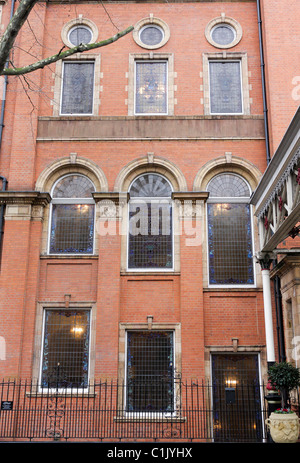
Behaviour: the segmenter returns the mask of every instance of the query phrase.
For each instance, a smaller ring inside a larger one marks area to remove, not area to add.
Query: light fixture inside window
[[[79,326],[74,326],[76,327],[73,327],[71,331],[76,335],[78,335],[82,334],[84,330],[83,327]]]

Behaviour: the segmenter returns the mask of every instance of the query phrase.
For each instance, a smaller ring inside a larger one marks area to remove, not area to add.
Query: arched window
[[[130,197],[129,206],[128,260],[128,269],[134,270],[139,269],[154,270],[152,269],[169,270],[173,269],[173,253],[172,210],[171,197],[172,189],[168,179],[158,174],[148,173],[140,176],[134,180],[129,190]]]
[[[254,285],[254,279],[251,212],[249,203],[250,193],[250,189],[246,181],[238,175],[231,173],[224,173],[214,177],[209,183],[207,189],[210,193],[207,205],[208,231],[208,249],[209,271],[209,281],[210,285]]]
[[[49,254],[93,254],[94,232],[94,210],[95,206],[92,194],[95,190],[93,183],[87,177],[77,174],[71,174],[59,179],[54,186],[52,192],[51,217],[50,229]]]

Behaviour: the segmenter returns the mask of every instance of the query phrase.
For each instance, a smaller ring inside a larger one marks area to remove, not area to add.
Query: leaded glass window
[[[87,44],[91,42],[92,38],[92,31],[86,26],[81,25],[83,26],[76,26],[70,30],[69,35],[69,40],[72,45],[76,46],[82,43],[83,44]]]
[[[210,98],[210,111],[214,114],[241,114],[243,110],[241,76],[241,65],[240,61],[210,61],[209,64]]]
[[[163,39],[164,38],[164,34],[163,30],[159,27],[155,25],[148,25],[144,27],[143,27],[140,32],[140,39],[143,44],[150,46],[154,46],[159,44]]]
[[[62,95],[61,96],[61,114],[93,114],[93,109],[94,78],[94,62],[90,61],[81,61],[73,62],[65,61],[63,65]]]
[[[168,181],[163,177],[157,174],[150,173],[142,175],[135,180],[130,188],[129,215],[128,259],[128,269],[172,269],[173,265],[173,252],[172,213],[171,194],[172,190]]]
[[[135,68],[136,72],[135,81],[135,114],[167,114],[168,110],[167,103],[167,60],[163,61],[157,61],[135,61]]]
[[[44,333],[41,378],[41,387],[60,388],[82,388],[88,386],[89,354],[90,332],[90,311],[84,310],[45,310]]]
[[[212,285],[254,285],[253,254],[251,216],[251,209],[249,203],[250,191],[246,182],[240,177],[231,173],[215,176],[207,187],[210,194],[207,206],[208,228],[209,284]]]
[[[215,43],[221,45],[228,45],[234,41],[236,34],[233,28],[226,24],[219,24],[213,28],[211,32],[211,36]]]
[[[82,175],[68,175],[59,180],[54,187],[52,194],[50,238],[49,251],[52,254],[89,254],[93,253],[94,232],[94,203],[91,192],[95,191],[94,186],[90,180]]]
[[[174,343],[172,331],[161,331],[152,330],[148,331],[127,331],[127,363],[126,386],[126,411],[131,412],[168,412],[170,413],[174,411]]]

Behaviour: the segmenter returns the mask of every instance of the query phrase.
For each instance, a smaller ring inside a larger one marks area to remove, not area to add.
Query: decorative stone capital
[[[199,192],[172,192],[172,198],[179,207],[179,217],[182,219],[195,218],[199,218],[203,216],[203,207],[210,193],[206,192],[199,191]]]
[[[5,220],[43,220],[44,208],[50,203],[51,199],[50,194],[45,192],[31,191],[0,191],[0,205],[6,205]]]
[[[94,199],[97,205],[98,210],[100,219],[118,219],[122,218],[122,214],[123,208],[128,202],[129,198],[129,194],[125,192],[126,193],[120,192],[96,192],[92,194]]]
[[[270,267],[272,262],[275,258],[275,255],[272,253],[266,253],[260,252],[262,253],[257,253],[256,258],[257,261],[260,265],[261,266],[261,270],[270,270]]]

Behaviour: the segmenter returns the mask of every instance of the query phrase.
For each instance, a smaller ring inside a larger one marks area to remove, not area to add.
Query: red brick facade
[[[256,1],[202,1],[181,3],[113,2],[106,4],[108,14],[99,3],[38,3],[30,17],[30,28],[26,23],[18,37],[13,59],[16,66],[30,63],[34,56],[38,59],[57,53],[64,45],[61,35],[64,25],[79,17],[90,19],[98,28],[98,40],[106,38],[151,15],[164,21],[170,29],[170,37],[165,45],[152,51],[136,44],[131,33],[111,45],[85,53],[100,57],[97,112],[90,116],[61,116],[55,113],[59,98],[56,63],[23,78],[9,77],[0,160],[0,174],[8,180],[7,193],[11,192],[13,199],[7,199],[0,278],[0,334],[5,340],[5,357],[0,360],[2,377],[39,377],[43,328],[43,312],[46,308],[87,307],[93,311],[90,378],[116,378],[122,376],[120,324],[142,326],[148,323],[148,315],[153,317],[154,327],[180,325],[181,335],[178,369],[185,379],[210,377],[210,354],[216,353],[259,353],[262,378],[266,372],[266,359],[263,296],[260,268],[256,262],[254,287],[214,288],[208,286],[207,253],[206,200],[201,200],[202,216],[192,223],[200,233],[200,243],[190,247],[183,232],[175,243],[175,267],[173,272],[134,272],[126,270],[126,239],[118,233],[97,237],[93,256],[52,256],[47,253],[50,203],[48,197],[56,180],[67,173],[84,173],[94,181],[97,192],[108,193],[124,191],[137,174],[151,171],[166,174],[171,181],[175,192],[188,192],[191,198],[196,191],[205,191],[209,179],[219,172],[233,172],[244,177],[254,191],[267,165],[265,145],[260,55]],[[262,3],[265,32],[269,115],[272,154],[278,144],[298,103],[294,100],[283,103],[293,89],[292,78],[296,76],[299,60],[291,58],[290,46],[294,29],[289,27],[290,15],[283,7],[284,1]],[[166,116],[129,116],[130,97],[130,55],[148,54],[151,60],[151,53],[173,56],[173,114]],[[226,116],[206,115],[207,85],[203,54],[216,54],[224,58],[233,53],[247,55],[247,69],[243,77],[244,95],[248,92],[249,114]],[[234,47],[226,49],[216,48],[206,39],[205,28],[211,20],[223,15],[238,22],[242,30],[242,38]],[[10,2],[3,5],[2,24],[6,26],[10,12]],[[33,31],[36,38],[29,55],[22,51],[33,39]],[[257,231],[254,219],[253,227],[254,243],[257,250]],[[36,191],[44,194],[45,199],[35,198]],[[122,217],[116,221],[116,229],[122,225]],[[285,38],[277,32],[285,29]],[[299,9],[295,0],[292,7]]]

